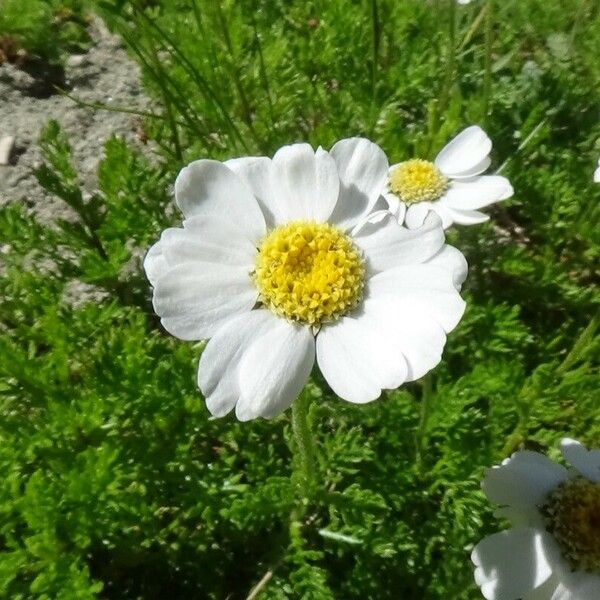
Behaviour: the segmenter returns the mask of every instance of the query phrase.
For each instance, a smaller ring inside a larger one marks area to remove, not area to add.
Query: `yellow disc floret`
[[[310,325],[318,325],[324,322],[335,320],[356,306],[362,297],[365,271],[361,255],[349,236],[339,229],[329,224],[303,221],[296,221],[276,228],[263,239],[260,245],[255,265],[254,279],[260,294],[260,301],[267,307],[284,318]]]
[[[449,185],[449,181],[432,162],[419,159],[412,159],[401,163],[392,170],[389,176],[389,189],[405,203],[410,204],[425,201],[433,201],[439,199],[447,189]]]
[[[553,534],[565,557],[573,569],[600,574],[600,484],[581,477],[568,480],[559,486],[549,495],[546,505],[541,507],[541,511],[545,518],[548,531]]]

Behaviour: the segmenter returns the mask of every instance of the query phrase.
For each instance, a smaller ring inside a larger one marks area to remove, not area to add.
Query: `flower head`
[[[551,461],[539,453],[527,451],[517,452],[499,466],[489,470],[483,483],[483,489],[492,502],[501,505],[498,515],[508,517],[514,528],[490,536],[477,545],[471,556],[476,567],[475,578],[486,600],[597,600],[600,596],[600,450],[588,450],[575,440],[564,439],[561,444],[562,456],[575,468],[567,469]]]
[[[433,162],[420,159],[412,159],[390,166],[387,186],[383,194],[391,212],[397,217],[400,223],[405,222],[409,228],[420,227],[431,210],[440,216],[444,229],[455,223],[469,225],[486,221],[490,218],[477,210],[496,202],[509,198],[513,193],[513,188],[506,178],[499,176],[487,176],[481,175],[490,165],[491,140],[479,126],[471,126],[463,131],[444,147]]]
[[[600,159],[599,159],[597,168],[596,169],[594,173],[593,178],[594,182],[599,183],[600,183]]]
[[[334,321],[357,305],[361,299],[364,286],[365,272],[364,262],[360,251],[345,232],[331,224],[303,221],[294,221],[284,226],[276,228],[265,236],[259,246],[254,274],[261,302],[277,314],[292,321],[315,326]]]
[[[346,401],[362,403],[376,399],[383,391],[421,377],[439,362],[447,333],[456,326],[465,308],[458,291],[466,275],[466,261],[459,251],[445,244],[440,220],[433,214],[419,230],[410,231],[388,218],[374,224],[365,222],[385,183],[389,166],[383,152],[368,140],[355,138],[340,141],[328,152],[301,143],[281,148],[273,158],[249,157],[225,161],[199,160],[185,167],[176,179],[175,198],[185,217],[182,228],[167,229],[147,254],[144,265],[153,289],[153,306],[167,332],[187,341],[210,338],[199,363],[198,383],[211,413],[220,417],[234,409],[239,420],[275,416],[290,406],[305,384],[315,361],[334,392]]]

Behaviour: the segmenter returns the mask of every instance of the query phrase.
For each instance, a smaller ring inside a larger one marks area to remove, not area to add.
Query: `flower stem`
[[[422,380],[422,390],[419,425],[416,434],[416,438],[415,442],[416,446],[416,462],[418,466],[422,463],[422,455],[424,438],[431,407],[432,387],[432,383],[431,374],[426,374]]]
[[[377,80],[377,74],[381,33],[381,26],[378,7],[377,0],[371,0],[372,39],[372,59],[371,82],[371,88],[372,98],[374,99],[376,94]]]
[[[483,121],[487,120],[491,95],[492,77],[492,61],[493,39],[494,0],[487,0],[487,10],[485,16],[485,62],[484,79],[483,92],[482,115]]]
[[[302,493],[303,499],[311,498],[314,488],[315,462],[315,450],[314,441],[311,434],[308,412],[310,401],[310,395],[306,387],[301,393],[297,400],[292,405],[292,428],[295,440],[296,450],[298,454],[299,472],[299,487]]]
[[[455,77],[456,51],[456,22],[457,18],[456,7],[456,0],[447,0],[447,11],[448,29],[446,42],[447,44],[445,51],[440,46],[440,57],[443,64],[444,75],[438,96],[439,100],[432,108],[431,124],[428,139],[427,156],[431,149],[432,143],[439,133],[439,124],[450,103]],[[438,12],[441,6],[438,4]]]
[[[442,96],[443,104],[442,108],[445,110],[449,102],[451,91],[454,81],[456,57],[456,0],[449,0],[448,7],[448,28],[447,47],[445,61],[445,69],[446,75],[445,84]]]

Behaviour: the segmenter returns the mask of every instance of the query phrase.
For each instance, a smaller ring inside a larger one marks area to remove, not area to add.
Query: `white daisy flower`
[[[358,235],[349,233],[377,201],[387,174],[387,158],[376,145],[365,139],[355,138],[340,141],[328,152],[302,143],[283,147],[272,157],[247,157],[227,161],[199,160],[182,169],[175,183],[175,199],[185,218],[182,228],[167,229],[146,256],[144,265],[153,289],[153,306],[166,330],[182,340],[210,339],[199,362],[198,383],[211,413],[221,417],[234,409],[238,420],[275,416],[288,408],[304,387],[315,361],[335,394],[350,402],[364,403],[377,399],[383,389],[393,389],[405,382],[419,378],[439,363],[447,334],[456,326],[466,307],[458,292],[468,267],[461,252],[445,244],[439,218],[428,219],[420,230],[409,231],[390,219],[376,225],[367,224]]]
[[[385,190],[383,196],[387,202],[391,213],[395,215],[400,223],[405,222],[410,229],[420,227],[431,210],[441,217],[444,230],[454,223],[469,225],[481,223],[489,219],[480,209],[513,196],[513,189],[507,178],[496,175],[480,175],[489,167],[492,142],[479,126],[471,126],[464,130],[444,147],[433,162],[415,158],[391,166]]]
[[[517,452],[499,466],[488,470],[482,487],[491,501],[502,506],[497,513],[511,521],[514,528],[491,535],[476,546],[471,557],[476,567],[475,578],[486,600],[600,600],[600,449],[589,450],[573,439],[562,439],[561,446],[562,455],[575,469],[568,469],[553,462],[539,453],[528,451]]]
[[[600,160],[599,158],[597,169],[595,170],[593,178],[594,182],[599,183],[600,183]]]

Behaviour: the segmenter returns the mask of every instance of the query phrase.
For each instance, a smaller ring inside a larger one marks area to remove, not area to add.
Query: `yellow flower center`
[[[396,166],[389,175],[389,189],[405,203],[410,204],[425,201],[433,201],[439,199],[448,188],[449,184],[449,179],[443,175],[439,169],[431,162],[420,159],[411,159]]]
[[[261,242],[255,264],[254,281],[260,293],[261,302],[277,314],[290,320],[312,325],[316,325],[339,318],[357,305],[362,296],[365,272],[361,255],[349,236],[339,229],[328,224],[303,221],[297,221],[275,228]]]
[[[568,480],[559,486],[550,494],[546,503],[540,509],[545,518],[548,531],[552,533],[562,550],[564,556],[574,570],[593,572],[600,574],[600,484],[581,477]]]

